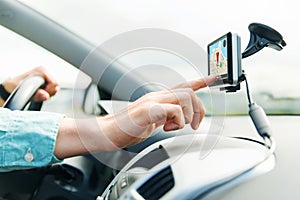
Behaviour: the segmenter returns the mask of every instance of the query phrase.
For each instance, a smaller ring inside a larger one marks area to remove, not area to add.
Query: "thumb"
[[[34,101],[39,102],[45,101],[49,99],[50,97],[49,93],[46,91],[42,89],[39,89],[36,93],[34,97]]]

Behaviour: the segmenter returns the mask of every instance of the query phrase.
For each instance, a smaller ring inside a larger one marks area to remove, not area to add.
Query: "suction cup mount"
[[[259,23],[251,23],[248,27],[248,28],[250,32],[250,39],[248,44],[246,48],[242,54],[242,59],[250,56],[256,53],[265,47],[269,47],[279,51],[283,49],[284,46],[286,46],[286,42],[284,41],[282,36],[279,32],[272,28],[266,25]],[[243,70],[242,69],[242,73],[239,79],[239,83],[235,86],[231,86],[223,88],[220,90],[224,90],[228,93],[229,92],[235,92],[239,90],[240,90],[240,83],[245,80],[245,75]]]
[[[281,34],[272,28],[266,25],[258,23],[251,23],[248,28],[250,32],[250,40],[245,50],[242,54],[242,58],[245,58],[252,55],[256,53],[265,47],[269,47],[279,51],[283,49],[283,47],[287,45],[286,44]]]

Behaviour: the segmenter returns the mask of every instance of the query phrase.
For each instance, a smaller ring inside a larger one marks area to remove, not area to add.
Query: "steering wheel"
[[[38,76],[29,76],[13,91],[4,104],[3,108],[8,108],[12,110],[23,110],[28,107],[26,106],[29,104],[28,110],[40,111],[42,106],[43,102],[35,102],[33,99],[34,94],[36,93],[38,89],[42,88],[45,84],[45,80],[42,77]]]

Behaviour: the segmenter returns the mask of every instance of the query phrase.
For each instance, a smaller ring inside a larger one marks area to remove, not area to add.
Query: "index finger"
[[[207,87],[208,86],[216,81],[216,75],[211,75],[204,78],[195,80],[194,80],[184,83],[178,85],[174,87],[174,89],[179,88],[190,88],[194,91],[196,91],[200,89],[201,88]]]

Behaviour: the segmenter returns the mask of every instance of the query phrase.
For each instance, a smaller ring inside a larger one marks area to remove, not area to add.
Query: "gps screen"
[[[219,78],[226,78],[223,76],[227,76],[228,70],[228,54],[227,56],[228,48],[227,50],[228,44],[227,37],[225,34],[225,36],[216,41],[208,46],[209,60],[209,73],[212,74],[219,76]]]

